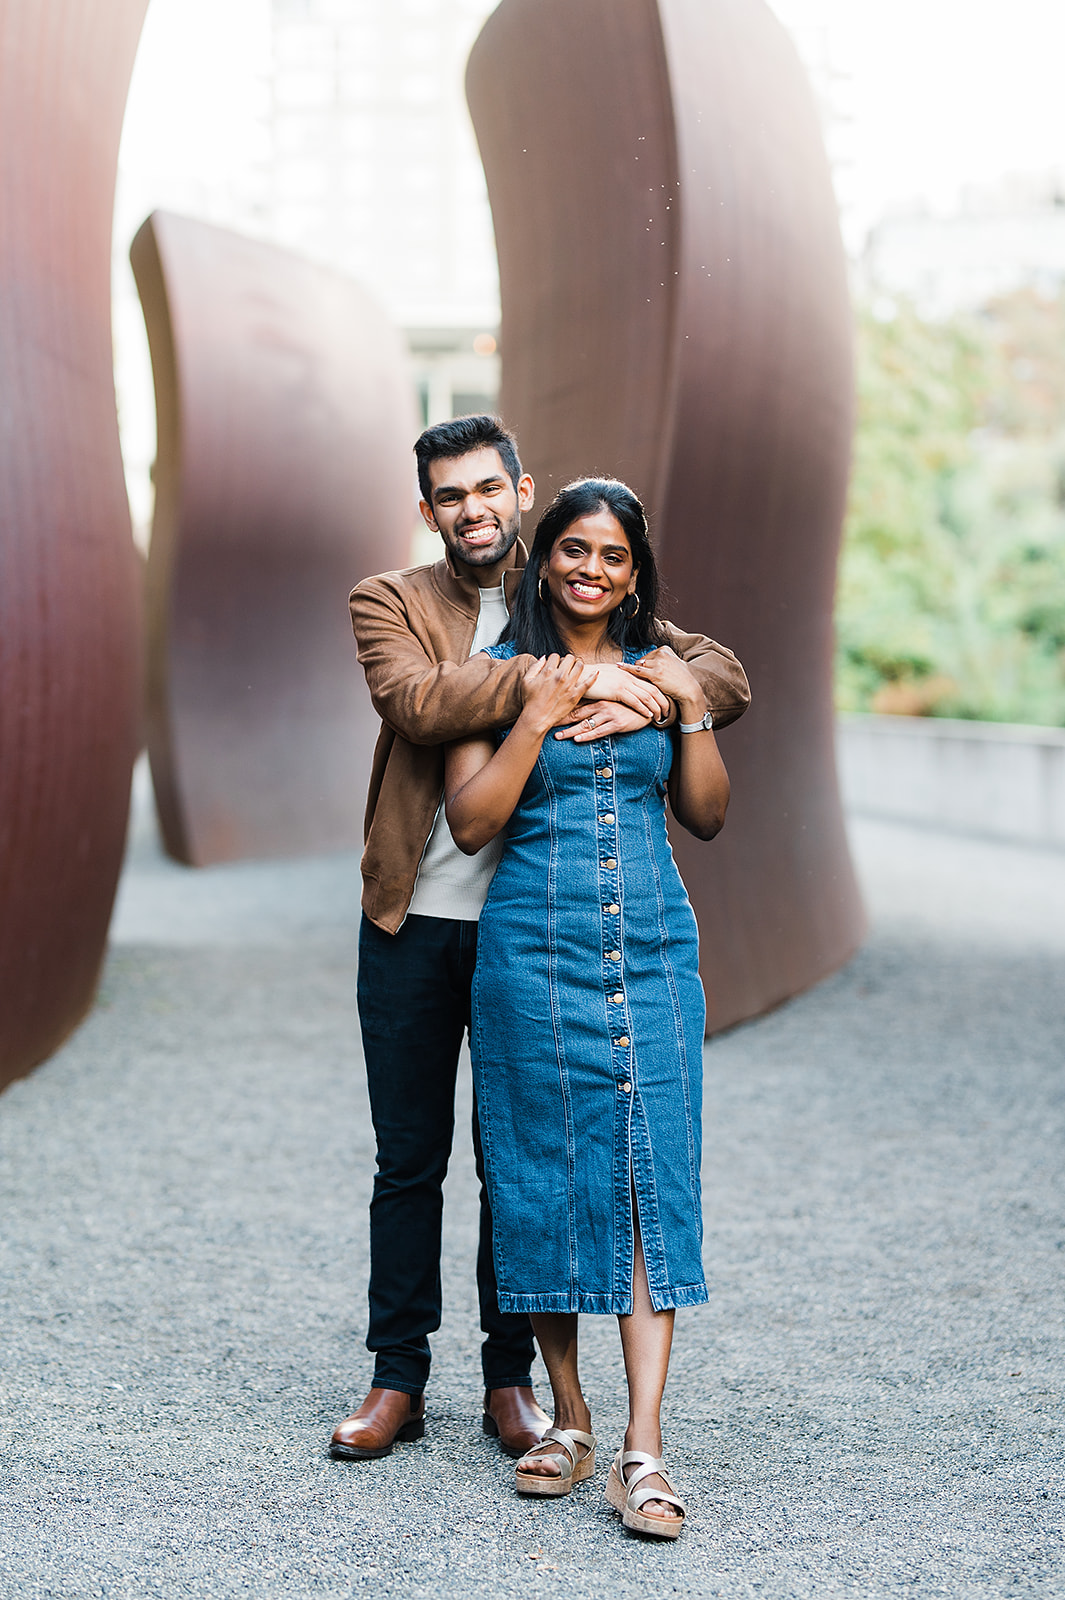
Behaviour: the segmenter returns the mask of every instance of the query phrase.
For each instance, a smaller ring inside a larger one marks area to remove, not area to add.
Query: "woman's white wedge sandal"
[[[686,1519],[687,1507],[678,1496],[663,1460],[638,1450],[618,1451],[611,1466],[606,1488],[606,1499],[613,1508],[621,1513],[624,1526],[631,1530],[663,1538],[674,1539],[678,1537]],[[652,1501],[662,1502],[676,1507],[680,1515],[672,1517],[645,1514],[640,1508]],[[664,1492],[644,1481],[655,1474],[662,1480],[670,1492]],[[626,1480],[625,1469],[633,1464],[636,1468]]]
[[[563,1452],[538,1453],[537,1449],[527,1452],[516,1465],[515,1472],[515,1487],[519,1494],[544,1497],[559,1497],[569,1494],[574,1484],[590,1477],[594,1471],[596,1440],[592,1434],[573,1429],[563,1430],[552,1426],[545,1431],[541,1443],[556,1442],[562,1445]],[[530,1461],[556,1463],[559,1473],[548,1475],[522,1470],[523,1464]],[[578,1446],[584,1447],[586,1454],[579,1454]]]

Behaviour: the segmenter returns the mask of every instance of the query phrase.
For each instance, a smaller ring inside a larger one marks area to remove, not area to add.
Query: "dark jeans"
[[[470,990],[476,955],[477,923],[409,915],[395,936],[383,932],[363,916],[359,944],[358,1002],[372,1116],[377,1142],[377,1168],[370,1210],[369,1350],[376,1352],[374,1385],[416,1394],[425,1387],[430,1367],[429,1334],[440,1327],[442,1189],[452,1145],[458,1053],[470,1019]],[[499,1312],[492,1249],[492,1230],[475,1105],[472,1129],[481,1197],[477,1275],[483,1343],[482,1364],[486,1389],[529,1384],[534,1345],[528,1317]]]

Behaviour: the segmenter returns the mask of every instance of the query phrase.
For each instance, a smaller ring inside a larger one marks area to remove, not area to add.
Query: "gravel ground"
[[[357,865],[353,858],[186,873],[161,859],[143,810],[132,842],[105,983],[94,1016],[55,1059],[0,1098],[0,1431],[0,1550],[4,1596],[558,1595],[607,1597],[1064,1596],[1065,1202],[1062,1198],[1065,856],[863,822],[853,831],[875,923],[867,947],[846,970],[779,1012],[713,1042],[707,1052],[705,1203],[712,1306],[680,1315],[666,1414],[668,1453],[692,1513],[674,1546],[628,1537],[601,1497],[606,1462],[624,1427],[624,1384],[614,1323],[585,1318],[586,1382],[605,1456],[596,1478],[556,1504],[516,1500],[507,1463],[479,1432],[479,1364],[474,1293],[475,1203],[465,1075],[446,1221],[445,1326],[436,1338],[427,1437],[378,1463],[334,1464],[323,1453],[333,1423],[359,1400],[370,1370],[362,1342],[372,1144],[359,1065],[353,978]]]

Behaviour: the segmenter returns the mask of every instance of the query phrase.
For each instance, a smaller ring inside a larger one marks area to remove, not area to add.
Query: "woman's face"
[[[614,515],[604,508],[573,521],[556,541],[546,564],[541,567],[541,577],[546,579],[552,603],[558,612],[574,621],[587,622],[607,617],[634,591],[638,569],[634,564],[629,539]]]

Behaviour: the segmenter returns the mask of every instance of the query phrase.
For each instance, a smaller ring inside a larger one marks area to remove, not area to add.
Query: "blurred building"
[[[272,70],[269,118],[271,157],[265,223],[270,237],[347,271],[375,290],[407,334],[426,421],[493,406],[499,380],[496,350],[499,299],[494,240],[486,189],[464,96],[464,66],[471,45],[494,0],[271,0]]]

